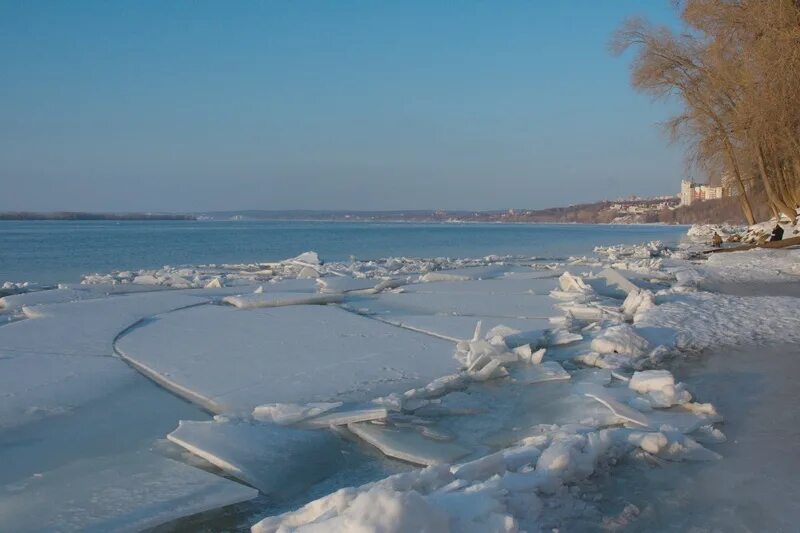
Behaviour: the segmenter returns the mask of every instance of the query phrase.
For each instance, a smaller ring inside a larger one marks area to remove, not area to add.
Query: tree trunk
[[[775,193],[771,184],[766,166],[765,159],[762,147],[760,144],[756,144],[756,158],[758,162],[759,170],[766,193],[770,202],[776,209],[778,211],[788,217],[793,224],[796,222],[796,212],[782,201]]]

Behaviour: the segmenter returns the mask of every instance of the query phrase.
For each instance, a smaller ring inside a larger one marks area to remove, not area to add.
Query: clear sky
[[[668,25],[677,24],[668,0],[474,1],[402,0],[234,1],[169,0],[91,1],[0,0],[0,210],[189,211],[240,209],[478,209],[544,207],[622,196],[676,193],[685,171],[680,147],[669,147],[657,123],[669,117],[669,106],[634,93],[629,87],[628,59],[611,57],[606,46],[611,34],[625,17],[638,14]]]

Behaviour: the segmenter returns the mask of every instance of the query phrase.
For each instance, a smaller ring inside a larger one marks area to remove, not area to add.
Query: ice
[[[548,326],[548,322],[543,319],[528,319],[500,318],[481,316],[433,315],[422,314],[418,315],[389,314],[387,315],[374,315],[381,321],[411,330],[431,335],[454,342],[470,337],[476,322],[481,321],[489,329],[499,326],[508,326],[520,332],[509,339],[511,343],[538,343]]]
[[[667,370],[647,370],[634,373],[629,382],[629,388],[643,394],[661,390],[665,387],[674,387],[675,383],[674,376]]]
[[[119,360],[111,357],[93,357],[40,353],[34,353],[0,359],[0,431],[48,417],[67,413],[91,401],[102,397],[140,377],[132,370]],[[4,330],[15,324],[0,327]]]
[[[653,293],[647,290],[634,289],[630,292],[624,301],[622,308],[623,312],[628,319],[637,322],[643,313],[655,307],[655,301]]]
[[[0,358],[33,354],[49,354],[91,356],[113,356],[112,343],[118,334],[138,321],[149,316],[208,301],[201,296],[192,296],[171,291],[160,291],[147,293],[63,303],[49,304],[36,306],[38,318],[22,320],[8,324],[0,328]]]
[[[557,328],[550,331],[549,335],[547,337],[546,341],[549,346],[559,346],[566,345],[581,341],[584,337],[580,334],[571,332],[563,328]]]
[[[314,402],[304,405],[275,403],[258,406],[253,410],[253,418],[260,421],[273,423],[283,425],[293,424],[312,417],[318,416],[326,412],[341,406],[343,402]]]
[[[600,294],[614,298],[625,299],[630,293],[640,288],[626,278],[623,274],[616,269],[612,268],[607,268],[603,270],[593,278],[586,281]]]
[[[484,282],[472,281],[460,282],[460,288],[448,287],[446,291],[438,292],[418,292],[408,289],[400,293],[382,293],[373,298],[366,298],[352,302],[351,307],[358,309],[364,309],[368,312],[379,316],[396,314],[401,315],[423,314],[430,315],[451,315],[505,318],[547,318],[553,314],[553,301],[545,295],[521,292],[511,293],[479,291],[480,285],[493,283],[502,284],[502,280]],[[429,284],[424,286],[436,289],[438,284]]]
[[[596,352],[602,354],[623,354],[632,357],[638,357],[643,355],[649,350],[649,343],[641,336],[629,324],[620,324],[622,325],[611,326],[604,330],[591,341],[591,349]]]
[[[525,366],[515,369],[513,376],[516,381],[527,384],[533,384],[542,382],[564,380],[570,379],[570,375],[558,362],[552,361],[548,361],[540,364]]]
[[[598,387],[587,388],[586,396],[599,402],[608,408],[616,416],[622,419],[637,425],[645,427],[649,427],[650,423],[647,416],[632,408],[619,402],[610,395]]]
[[[348,424],[348,429],[366,442],[374,446],[387,456],[413,463],[426,466],[452,462],[471,453],[469,449],[454,443],[435,441],[422,436],[419,432],[413,429],[386,427],[365,422]]]
[[[239,308],[246,309],[276,307],[295,305],[321,305],[339,302],[344,298],[341,294],[307,294],[292,292],[284,292],[268,291],[270,292],[255,293],[224,297],[223,302]]]
[[[357,291],[363,291],[367,292],[375,290],[376,286],[387,280],[380,280],[365,278],[355,278],[347,276],[330,276],[316,279],[320,292],[327,293],[338,294]],[[383,285],[389,285],[392,283],[383,283]],[[400,283],[398,280],[396,283]]]
[[[317,253],[313,251],[309,251],[301,254],[293,258],[287,260],[284,262],[291,263],[306,266],[319,267],[322,263]]]
[[[184,421],[166,438],[219,468],[228,474],[249,484],[265,494],[283,498],[297,494],[334,472],[342,456],[336,438],[328,432],[298,429],[270,424],[227,420],[201,421]]]
[[[585,293],[590,293],[594,291],[590,286],[585,283],[583,279],[579,276],[574,275],[569,272],[564,272],[558,279],[560,288],[562,292]]]
[[[52,471],[47,471],[21,482],[0,488],[0,522],[3,530],[16,532],[53,531],[139,531],[157,526],[181,517],[248,500],[257,496],[257,491],[237,483],[149,452],[142,451],[78,461]]]
[[[178,294],[174,292],[158,292],[35,306],[40,316],[9,323],[0,328],[0,429],[16,426],[50,416],[69,412],[130,382],[135,375],[126,365],[114,357],[113,341],[119,333],[146,317],[176,308],[204,302],[202,298]]]
[[[425,282],[463,281],[470,280],[485,280],[499,277],[509,270],[509,268],[501,265],[492,265],[488,266],[483,266],[454,269],[429,272],[421,276],[420,281]]]
[[[232,411],[250,413],[255,407],[268,403],[298,403],[341,401],[364,401],[395,391],[423,385],[436,377],[451,373],[455,368],[452,343],[365,318],[331,306],[294,306],[252,310],[245,313],[222,306],[202,306],[171,313],[130,332],[119,340],[117,345],[121,356],[152,378],[181,396],[217,413]]]
[[[387,409],[379,407],[377,408],[363,408],[347,409],[331,412],[305,420],[300,425],[307,428],[326,428],[332,426],[338,426],[347,425],[353,423],[385,419],[388,415]]]
[[[511,343],[521,344],[536,343],[543,335],[548,326],[545,319],[554,313],[553,303],[546,295],[529,292],[533,290],[544,292],[553,285],[554,280],[508,279],[497,279],[485,281],[466,281],[417,284],[403,287],[401,293],[384,293],[372,298],[355,299],[345,304],[348,308],[392,324],[454,341],[470,337],[476,321],[481,320],[487,330],[502,325],[512,328],[523,333]]]
[[[622,317],[618,308],[600,305],[596,303],[588,303],[584,304],[576,303],[563,303],[556,306],[569,316],[576,319],[581,320],[597,321],[611,319],[620,320]]]
[[[18,310],[25,306],[31,306],[43,304],[51,304],[67,302],[83,299],[92,296],[90,292],[71,289],[60,289],[54,289],[37,291],[33,291],[10,295],[0,298],[0,309],[9,310]]]

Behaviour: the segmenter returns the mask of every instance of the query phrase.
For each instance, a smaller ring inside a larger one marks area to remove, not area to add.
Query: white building
[[[723,186],[717,186],[699,185],[687,180],[681,180],[680,205],[685,206],[691,205],[695,202],[722,198],[724,193]]]

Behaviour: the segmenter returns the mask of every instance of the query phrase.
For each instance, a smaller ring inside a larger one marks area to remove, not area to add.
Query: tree
[[[689,143],[689,160],[701,169],[720,172],[730,177],[738,190],[743,215],[752,224],[755,220],[751,198],[761,189],[771,209],[795,221],[800,203],[800,0],[687,0],[676,4],[687,30],[677,36],[667,28],[653,26],[639,19],[628,20],[616,33],[612,41],[612,50],[619,54],[631,48],[637,49],[632,68],[632,84],[636,89],[657,97],[677,96],[683,105],[683,111],[666,123],[673,140],[683,139]]]

